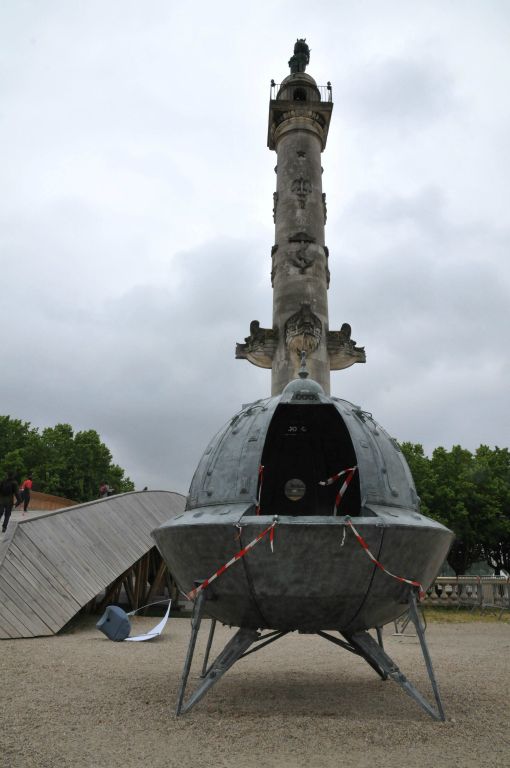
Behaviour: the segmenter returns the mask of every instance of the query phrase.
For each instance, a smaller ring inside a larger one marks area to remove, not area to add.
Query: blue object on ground
[[[131,629],[131,625],[127,614],[122,608],[113,605],[107,607],[105,612],[96,624],[96,628],[104,634],[111,640],[116,641],[123,641],[129,636]]]

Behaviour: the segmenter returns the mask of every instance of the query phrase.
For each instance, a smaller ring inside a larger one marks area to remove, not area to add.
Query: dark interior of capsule
[[[283,404],[276,409],[267,434],[262,456],[263,476],[260,506],[262,514],[274,514],[296,516],[320,515],[327,516],[334,514],[336,496],[346,477],[341,478],[329,486],[321,486],[319,481],[324,481],[347,468],[355,465],[357,461],[352,441],[342,418],[333,405],[305,405]],[[356,471],[339,505],[337,515],[359,516],[360,504],[360,487],[358,473]]]

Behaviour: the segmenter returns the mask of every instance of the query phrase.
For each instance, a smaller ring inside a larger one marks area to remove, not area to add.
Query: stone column
[[[273,328],[277,330],[278,343],[272,360],[272,394],[279,394],[290,380],[297,377],[301,359],[301,351],[306,351],[308,369],[312,378],[319,382],[325,391],[329,392],[330,367],[326,341],[328,329],[327,289],[329,273],[324,239],[325,205],[322,190],[321,153],[325,145],[332,103],[327,103],[327,118],[321,116],[320,94],[313,79],[304,73],[289,75],[281,85],[270,116],[270,146],[277,152],[277,187],[275,195],[275,243],[272,254],[273,314]],[[281,104],[286,109],[281,115],[278,108]],[[302,99],[296,102],[293,97],[297,93]]]
[[[304,71],[309,60],[309,49],[304,40],[298,40],[289,64],[292,73],[277,87],[272,80],[268,130],[268,147],[277,153],[277,182],[274,197],[275,242],[272,248],[273,328],[261,328],[257,320],[252,321],[249,335],[243,344],[237,344],[235,357],[248,360],[258,366],[272,369],[272,395],[280,394],[289,381],[297,377],[301,362],[301,351],[306,352],[308,372],[323,388],[326,393],[330,393],[330,371],[347,367],[356,362],[365,362],[364,349],[356,347],[350,336],[351,328],[346,322],[339,331],[329,331],[327,290],[329,286],[328,249],[325,245],[326,202],[322,187],[321,154],[325,149],[333,105],[331,85],[318,87],[313,78]]]

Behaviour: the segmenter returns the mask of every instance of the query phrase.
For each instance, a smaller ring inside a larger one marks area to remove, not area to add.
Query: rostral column
[[[256,319],[250,325],[250,334],[243,343],[236,346],[236,358],[248,360],[256,366],[272,369],[272,395],[280,394],[288,382],[297,377],[301,362],[301,353],[305,352],[310,376],[321,384],[326,393],[330,394],[330,371],[346,368],[357,362],[365,362],[365,353],[351,338],[351,326],[345,322],[339,331],[329,331],[327,291],[329,286],[328,249],[325,244],[326,196],[322,191],[321,154],[325,149],[333,105],[331,84],[318,86],[313,78],[304,72],[309,61],[310,50],[304,39],[297,39],[289,64],[291,73],[278,85],[271,81],[271,95],[269,107],[268,147],[277,152],[277,179],[273,210],[275,226],[275,243],[272,248],[273,328],[262,328]]]

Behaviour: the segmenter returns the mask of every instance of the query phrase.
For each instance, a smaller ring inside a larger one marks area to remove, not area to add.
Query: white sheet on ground
[[[169,617],[170,609],[171,605],[171,601],[170,601],[165,615],[161,621],[151,630],[147,633],[140,635],[132,637],[128,637],[123,641],[141,641],[150,640],[156,637],[160,636],[164,629]]]

